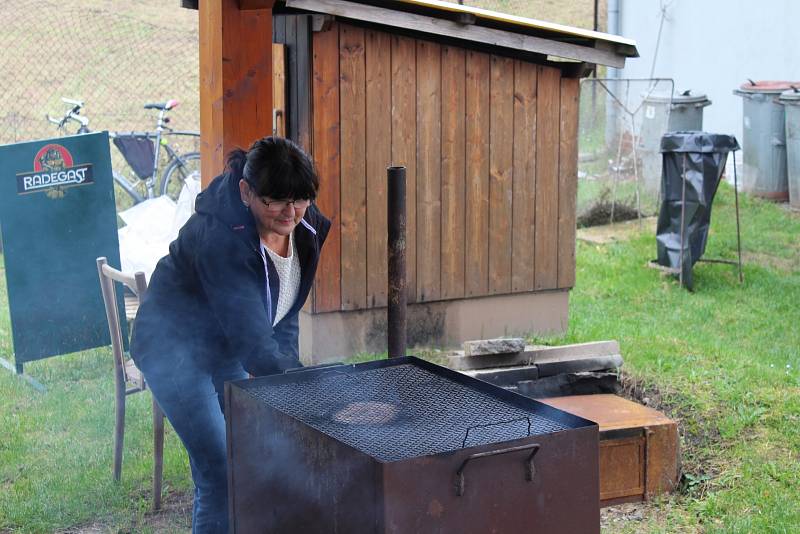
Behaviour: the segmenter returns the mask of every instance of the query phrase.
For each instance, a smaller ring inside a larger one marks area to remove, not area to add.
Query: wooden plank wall
[[[421,302],[440,300],[441,250],[441,103],[442,99],[441,80],[441,46],[436,43],[418,40],[416,44],[418,75],[416,93],[417,151],[416,155],[417,167],[417,245],[416,263],[417,281],[416,286],[417,300]],[[394,162],[401,165],[405,162]]]
[[[341,289],[340,168],[340,142],[339,35],[339,31],[329,31],[314,34],[313,43],[313,150],[315,162],[320,181],[320,188],[317,200],[319,208],[332,222],[318,266],[318,273],[315,281],[313,307],[314,312],[332,311],[341,309]]]
[[[367,308],[367,265],[366,154],[366,75],[365,32],[362,28],[343,25],[340,27],[339,50],[340,75],[341,173],[341,278],[342,309],[347,310]]]
[[[489,176],[490,128],[490,58],[485,54],[469,51],[467,55],[466,74],[466,139],[465,144],[466,164],[465,227],[465,297],[488,295],[489,235]]]
[[[319,207],[335,222],[321,257],[314,298],[314,312],[362,309],[386,305],[386,167],[391,164],[407,166],[407,251],[409,302],[419,302],[572,287],[575,280],[575,205],[577,161],[578,80],[562,78],[560,69],[334,22],[330,30],[313,34],[313,100],[312,147],[321,180]]]
[[[465,216],[464,212],[465,200],[466,86],[466,73],[465,50],[450,46],[444,46],[441,51],[442,92],[441,147],[441,260],[441,299],[463,298],[465,289]]]

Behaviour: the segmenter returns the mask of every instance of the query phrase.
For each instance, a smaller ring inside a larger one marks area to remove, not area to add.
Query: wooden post
[[[254,141],[272,133],[272,7],[275,0],[199,0],[201,172],[201,180],[204,187],[223,170],[226,156],[233,149],[239,147],[246,149]]]

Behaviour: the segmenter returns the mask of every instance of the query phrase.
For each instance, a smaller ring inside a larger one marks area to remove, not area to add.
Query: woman
[[[331,224],[313,204],[319,183],[310,158],[296,145],[287,139],[268,137],[254,143],[249,151],[236,150],[229,156],[225,173],[217,178],[196,198],[196,211],[170,246],[170,254],[159,261],[137,315],[131,343],[132,357],[145,376],[153,394],[188,451],[194,484],[193,533],[227,531],[227,481],[225,424],[223,414],[223,383],[248,376],[269,374],[301,366],[298,357],[298,315],[313,282],[321,248]]]

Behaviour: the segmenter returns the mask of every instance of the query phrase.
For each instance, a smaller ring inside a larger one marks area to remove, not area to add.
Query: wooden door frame
[[[272,9],[275,0],[199,0],[201,174],[203,188],[223,170],[227,153],[236,148],[248,148],[252,142],[272,132],[273,87],[272,72]]]

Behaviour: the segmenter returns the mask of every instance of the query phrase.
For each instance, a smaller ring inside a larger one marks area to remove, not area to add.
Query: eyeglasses
[[[259,196],[258,198],[268,211],[277,212],[282,212],[291,204],[295,210],[301,210],[306,208],[310,205],[311,201],[308,199],[282,200],[268,200],[264,197]]]

